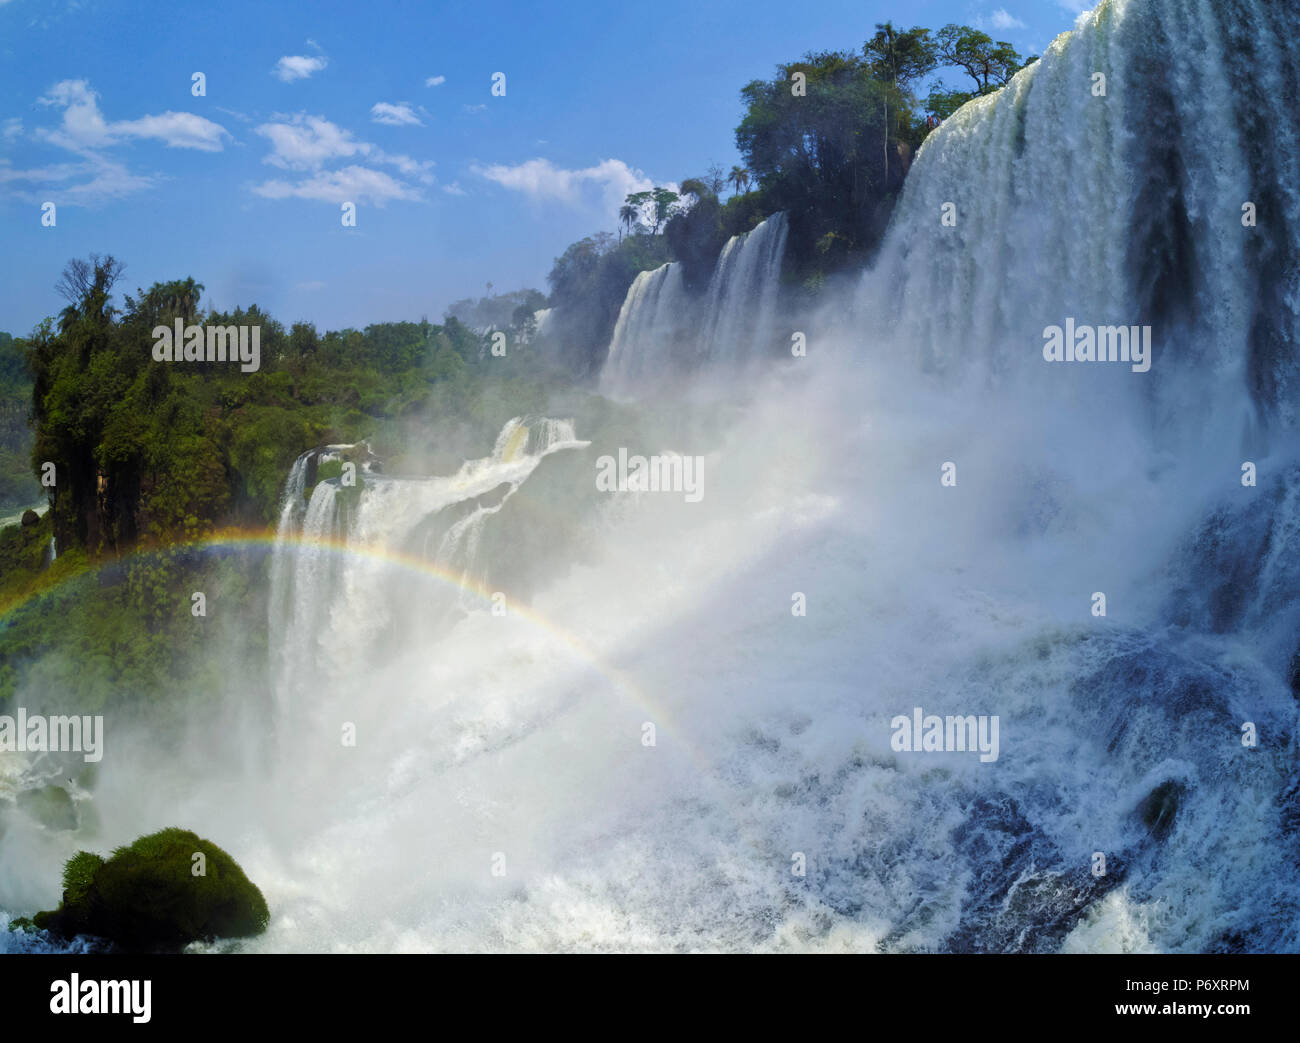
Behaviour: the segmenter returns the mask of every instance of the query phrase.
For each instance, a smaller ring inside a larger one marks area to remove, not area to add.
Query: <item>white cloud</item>
[[[223,136],[229,136],[227,131],[219,125],[192,113],[168,111],[158,115],[142,117],[133,121],[123,121],[109,125],[113,133],[131,137],[154,138],[163,141],[168,147],[189,148],[205,151],[222,151]]]
[[[194,114],[170,111],[133,120],[108,122],[99,109],[98,95],[85,80],[65,80],[54,85],[46,95],[38,99],[41,104],[63,109],[62,125],[56,130],[40,129],[35,132],[39,138],[72,151],[81,152],[105,148],[130,138],[157,139],[168,147],[185,148],[214,152],[222,150],[224,138],[230,134],[220,125]]]
[[[486,111],[488,105],[484,104],[468,105],[469,104],[463,106],[464,111],[470,113],[476,113]]]
[[[268,139],[272,146],[272,151],[263,161],[285,169],[302,170],[313,169],[331,160],[368,154],[373,147],[352,137],[351,133],[320,116],[310,116],[300,113],[280,122],[262,124],[255,128],[255,133]]]
[[[463,196],[467,195],[466,191],[460,186],[458,182],[453,182],[449,184],[441,187],[445,193],[456,196]]]
[[[409,103],[393,103],[379,102],[372,106],[370,114],[372,122],[395,126],[408,125],[415,125],[422,126],[423,124]]]
[[[1000,8],[993,11],[991,18],[992,27],[999,30],[1016,29],[1023,29],[1027,27],[1026,23],[1007,12],[1005,9]]]
[[[403,175],[416,177],[426,184],[431,184],[434,179],[431,171],[435,164],[434,161],[418,161],[404,154],[392,154],[376,149],[370,153],[370,158],[375,162],[393,166]]]
[[[437,75],[426,79],[425,84],[426,87],[432,87],[440,85],[446,82],[446,77],[442,75]]]
[[[274,179],[253,187],[256,194],[272,199],[299,198],[332,201],[360,201],[365,198],[380,205],[390,200],[417,200],[423,197],[418,187],[373,168],[377,165],[391,166],[405,178],[412,178],[424,185],[432,185],[434,161],[420,161],[403,154],[391,154],[355,136],[323,117],[301,113],[291,116],[276,116],[277,121],[256,126],[255,133],[271,142],[271,151],[262,161],[288,171],[305,172],[310,175],[297,182]],[[369,166],[353,164],[338,170],[323,169],[338,160],[365,160]]]
[[[605,212],[613,212],[622,204],[627,194],[650,189],[655,184],[640,171],[631,168],[621,160],[609,159],[589,168],[570,170],[557,167],[548,159],[536,158],[514,166],[497,165],[472,167],[475,173],[504,187],[524,194],[537,201],[555,200],[575,205],[592,202],[594,195]]]
[[[323,70],[328,65],[328,60],[324,55],[319,56],[283,56],[279,59],[273,72],[281,81],[288,82],[308,78],[316,72]]]
[[[370,203],[382,208],[387,202],[396,200],[417,201],[422,198],[418,190],[393,178],[384,172],[354,165],[334,171],[322,171],[296,183],[279,180],[268,181],[253,187],[255,194],[271,199],[297,198],[337,203],[347,202]]]
[[[7,140],[11,140],[22,135],[23,129],[22,119],[18,117],[13,117],[5,120],[0,134]]]
[[[417,161],[406,155],[387,153],[370,143],[359,140],[349,132],[323,117],[300,113],[292,116],[278,116],[276,122],[259,125],[254,132],[271,142],[272,150],[262,161],[287,170],[315,170],[335,160],[362,157],[377,163],[395,166],[402,174],[432,180],[430,173],[434,161]]]
[[[133,174],[121,163],[102,156],[92,154],[82,161],[56,164],[47,167],[23,170],[13,169],[6,160],[0,160],[0,184],[12,184],[16,195],[28,201],[43,201],[52,198],[55,203],[88,205],[122,197],[155,186],[157,178]]]

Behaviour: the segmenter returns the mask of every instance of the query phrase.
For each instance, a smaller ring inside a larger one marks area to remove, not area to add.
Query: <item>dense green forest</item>
[[[139,706],[217,683],[220,657],[194,655],[188,592],[201,588],[266,619],[264,561],[200,552],[201,540],[220,529],[265,529],[274,524],[283,482],[296,456],[317,445],[368,440],[390,470],[452,468],[465,456],[482,455],[509,416],[543,409],[557,391],[578,386],[597,369],[628,287],[639,272],[679,260],[688,284],[701,289],[726,241],[780,210],[790,217],[785,273],[792,293],[814,295],[831,274],[866,262],[880,242],[914,155],[935,120],[974,97],[996,90],[1026,63],[1011,47],[968,27],[898,30],[885,23],[858,51],[812,53],[744,86],[736,144],[746,166],[720,167],[627,197],[617,233],[595,233],[567,247],[549,272],[549,297],[532,289],[457,301],[441,322],[389,322],[323,333],[305,321],[286,326],[253,304],[227,313],[200,307],[204,287],[191,276],[122,294],[123,263],[110,256],[70,261],[56,286],[67,305],[21,340],[0,333],[0,507],[21,507],[44,497],[51,506],[38,522],[0,530],[0,703],[22,688],[59,691],[85,710],[130,697]],[[158,363],[152,356],[153,328],[185,323],[261,328],[261,364],[255,373],[221,362]],[[971,80],[964,91],[933,80],[923,101],[916,92],[939,69],[959,69]],[[559,323],[538,338],[532,316],[543,307],[554,308]],[[508,332],[505,356],[490,351],[492,328]],[[429,450],[429,432],[460,435]]]

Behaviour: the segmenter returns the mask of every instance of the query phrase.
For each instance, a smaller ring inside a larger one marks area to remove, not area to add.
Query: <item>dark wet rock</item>
[[[1137,808],[1138,815],[1150,834],[1158,840],[1164,840],[1173,829],[1179,807],[1186,793],[1186,786],[1175,780],[1167,780],[1156,787],[1140,802]]]

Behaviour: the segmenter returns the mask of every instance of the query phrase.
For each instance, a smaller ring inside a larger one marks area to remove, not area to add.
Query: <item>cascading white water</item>
[[[896,352],[904,347],[930,369],[1026,376],[1042,391],[1093,383],[1103,403],[1115,395],[1152,402],[1159,418],[1176,412],[1200,414],[1210,440],[1241,437],[1261,411],[1293,424],[1300,399],[1294,348],[1300,328],[1300,159],[1294,115],[1298,81],[1290,42],[1296,14],[1288,5],[1256,0],[1187,3],[1182,0],[1106,0],[1001,92],[965,106],[927,139],[917,158],[877,268],[864,279],[860,313]],[[1135,377],[1115,366],[1053,367],[1042,363],[1043,331],[1069,318],[1088,326],[1150,324],[1154,343],[1151,373]]]
[[[280,653],[275,690],[282,712],[297,712],[320,684],[350,676],[376,659],[382,635],[393,632],[404,613],[413,609],[428,617],[438,609],[427,601],[415,607],[394,599],[394,581],[405,567],[400,558],[419,558],[460,581],[450,601],[482,601],[474,587],[486,574],[476,552],[484,526],[547,456],[558,451],[582,447],[571,420],[515,417],[504,426],[489,457],[465,462],[455,475],[444,478],[398,478],[375,473],[364,473],[357,489],[348,489],[336,477],[318,482],[302,508],[311,461],[338,457],[353,446],[331,446],[301,456],[287,479],[271,570],[272,644]],[[438,518],[458,509],[465,512],[444,526],[436,525]]]
[[[707,308],[701,341],[701,354],[707,358],[735,364],[761,356],[761,349],[772,336],[771,323],[775,308],[782,260],[787,236],[786,214],[778,213],[769,217],[749,232],[729,240],[718,259],[706,296]]]
[[[774,333],[772,325],[787,234],[786,216],[781,212],[764,220],[750,232],[730,238],[720,254],[705,294],[693,297],[685,288],[681,264],[673,262],[635,276],[620,311],[600,379],[602,392],[626,398],[643,394],[679,375],[689,373],[702,362],[714,362],[735,370],[762,356]]]
[[[602,389],[611,394],[626,394],[652,380],[664,370],[677,364],[677,348],[689,334],[690,303],[684,288],[681,267],[678,263],[668,263],[654,270],[639,272],[630,286],[617,319],[601,379]]]

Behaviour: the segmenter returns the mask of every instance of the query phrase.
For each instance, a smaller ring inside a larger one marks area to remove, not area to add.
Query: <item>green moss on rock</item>
[[[226,851],[188,831],[170,827],[116,850],[108,860],[88,852],[80,852],[65,864],[63,902],[56,911],[37,913],[33,924],[67,938],[79,934],[95,935],[132,950],[179,949],[191,942],[222,937],[246,937],[263,932],[270,914],[264,898]]]

